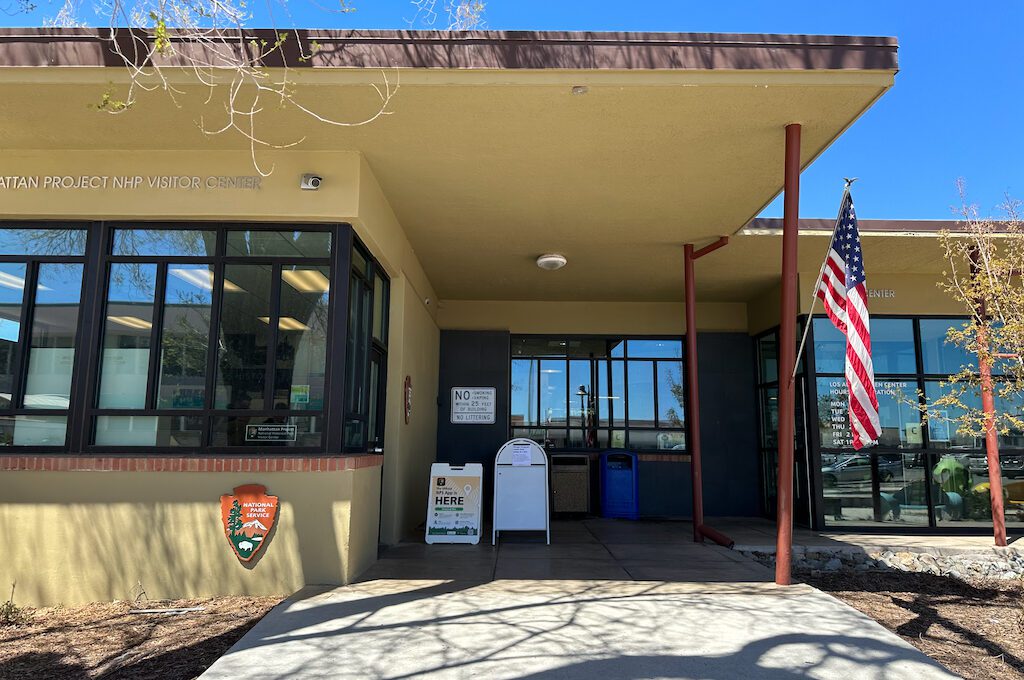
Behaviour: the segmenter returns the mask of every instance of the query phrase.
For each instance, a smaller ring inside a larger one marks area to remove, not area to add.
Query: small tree
[[[1006,407],[1019,401],[1024,392],[1024,280],[1024,228],[1019,215],[1019,202],[1008,200],[1003,207],[1007,219],[995,220],[980,217],[976,207],[967,204],[963,181],[957,183],[961,197],[960,230],[942,232],[939,239],[948,265],[939,286],[963,307],[970,319],[962,327],[949,329],[946,341],[961,348],[973,359],[942,384],[943,394],[926,405],[926,417],[940,418],[939,411],[959,413],[952,418],[960,434],[985,439],[989,466],[989,495],[997,544],[1005,545],[1001,469],[998,457],[998,435],[1024,431],[1024,418],[1019,410]],[[993,378],[993,367],[999,377]]]

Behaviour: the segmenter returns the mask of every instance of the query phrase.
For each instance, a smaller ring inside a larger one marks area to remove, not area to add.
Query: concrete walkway
[[[203,676],[206,680],[249,678],[529,678],[533,679],[748,678],[951,678],[955,677],[871,620],[833,598],[806,586],[775,587],[768,570],[720,547],[694,545],[678,523],[625,523],[590,520],[556,525],[551,546],[528,542],[503,542],[501,546],[429,546],[411,543],[388,550],[360,583],[335,589],[302,592],[273,610]]]

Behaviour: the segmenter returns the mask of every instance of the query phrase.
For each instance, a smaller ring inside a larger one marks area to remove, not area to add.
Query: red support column
[[[688,413],[686,414],[688,438],[687,444],[691,459],[692,508],[694,542],[702,542],[705,531],[703,513],[702,482],[702,470],[698,384],[697,337],[694,261],[699,258],[727,244],[729,237],[722,237],[715,242],[695,252],[693,244],[685,244],[684,249],[684,274],[686,335],[687,401]],[[719,532],[708,536],[722,545],[731,543],[730,539]]]
[[[702,480],[698,384],[694,272],[694,246],[688,243],[684,247],[684,275],[685,297],[687,392],[687,407],[686,422],[688,434],[687,446],[691,459],[692,512],[694,541],[702,542],[700,527],[704,524],[703,515]]]
[[[794,471],[795,387],[793,379],[796,357],[797,277],[799,199],[799,180],[801,157],[800,145],[801,125],[794,123],[785,127],[784,205],[779,345],[778,444],[777,505],[776,584],[789,586],[791,579]]]

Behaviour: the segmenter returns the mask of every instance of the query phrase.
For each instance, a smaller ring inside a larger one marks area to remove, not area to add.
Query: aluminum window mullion
[[[161,337],[164,315],[164,302],[166,290],[167,263],[158,263],[157,267],[153,306],[153,319],[150,340],[150,350],[145,402],[145,409],[155,410],[157,406],[161,357]]]
[[[21,312],[21,323],[14,365],[14,380],[12,386],[11,409],[19,409],[24,407],[24,394],[27,381],[27,371],[31,340],[31,329],[35,305],[35,294],[39,262],[29,262],[26,267],[26,271]]]
[[[269,315],[270,319],[266,357],[267,364],[265,368],[264,378],[265,382],[264,389],[264,408],[272,410],[274,398],[276,377],[276,368],[280,318],[281,276],[281,263],[272,265],[272,277],[270,293],[270,306]]]

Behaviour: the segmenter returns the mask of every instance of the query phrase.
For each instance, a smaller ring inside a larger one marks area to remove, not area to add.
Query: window
[[[87,234],[85,227],[56,225],[36,228],[0,225],[0,446],[65,447],[73,382],[77,365],[76,351]]]
[[[847,387],[843,376],[845,341],[826,318],[814,318],[813,335],[816,404],[824,521],[827,526],[852,526],[890,522],[923,526],[982,526],[987,516],[987,470],[983,439],[959,433],[957,419],[964,411],[951,407],[933,409],[927,422],[922,419],[920,405],[940,397],[948,388],[941,384],[950,376],[973,364],[973,358],[960,348],[945,341],[949,329],[962,327],[967,318],[904,318],[874,317],[871,321],[873,355],[882,434],[878,446],[854,453],[850,436]],[[1021,460],[1012,450],[1024,447],[1024,432],[1011,431],[1000,435],[1004,484],[1012,484]],[[1024,399],[998,400],[997,410],[1019,414],[1024,410]],[[968,407],[980,407],[980,395],[969,393],[961,398]],[[1020,517],[1007,514],[1007,524],[1020,523]]]
[[[520,336],[512,338],[510,417],[512,436],[530,438],[554,448],[625,448],[641,450],[685,451],[685,396],[682,342],[679,338],[597,338]]]
[[[344,447],[347,452],[383,451],[386,371],[389,281],[380,266],[359,243],[353,243],[348,306],[348,323],[344,436]]]
[[[280,229],[237,226],[156,228],[142,225],[114,227],[106,261],[97,390],[90,413],[94,445],[110,447],[220,447],[322,449],[330,292],[332,230],[323,228]]]

